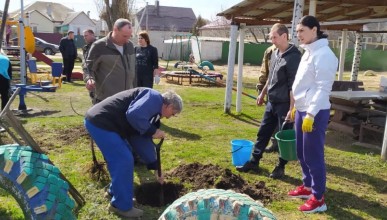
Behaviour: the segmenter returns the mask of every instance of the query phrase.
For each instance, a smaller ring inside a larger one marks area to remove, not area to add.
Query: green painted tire
[[[205,189],[189,193],[174,201],[163,213],[159,218],[159,220],[172,220],[195,219],[202,220],[217,219],[242,220],[247,219],[251,220],[266,219],[276,219],[271,211],[263,207],[263,205],[245,194],[237,193],[231,190],[213,189],[203,190]]]
[[[214,65],[209,61],[203,61],[199,64],[199,68],[202,69],[203,69],[205,65],[206,66],[210,69],[208,70],[215,70],[214,67]]]
[[[69,196],[69,185],[65,180],[61,179],[59,169],[51,163],[46,155],[35,152],[32,148],[24,146],[12,145],[2,145],[0,148],[0,188],[4,189],[12,195],[18,203],[24,214],[25,219],[37,220],[44,219],[76,219],[73,210],[75,206],[75,201]]]

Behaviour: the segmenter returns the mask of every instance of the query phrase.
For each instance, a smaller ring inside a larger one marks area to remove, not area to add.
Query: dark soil
[[[66,144],[70,144],[73,143],[82,137],[88,137],[89,140],[90,138],[90,137],[87,130],[86,130],[84,126],[77,126],[69,129],[64,130],[60,136],[59,138]]]
[[[166,183],[162,186],[158,183],[145,183],[137,187],[135,191],[137,202],[144,205],[157,206],[169,204],[190,191],[196,191],[200,189],[208,189],[213,188],[229,190],[230,189],[236,192],[243,193],[248,195],[255,200],[259,200],[265,204],[269,203],[274,198],[274,194],[269,189],[265,187],[265,182],[261,181],[254,184],[251,184],[246,181],[239,175],[233,174],[231,170],[222,168],[216,165],[209,164],[205,165],[198,163],[194,163],[190,164],[182,165],[165,174]],[[163,190],[164,202],[154,198],[160,198],[161,190]],[[171,182],[172,178],[176,183],[176,179],[181,180],[178,184]]]

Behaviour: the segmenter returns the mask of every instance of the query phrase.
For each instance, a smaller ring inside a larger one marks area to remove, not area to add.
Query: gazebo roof
[[[363,25],[367,23],[387,21],[387,0],[316,0],[316,17],[326,29],[339,30],[345,29],[361,31]],[[285,24],[290,24],[293,18],[294,0],[245,0],[216,15],[223,16],[237,24],[244,23],[247,25],[271,25],[278,22]],[[302,14],[308,14],[310,5],[309,0],[305,0],[304,13]]]

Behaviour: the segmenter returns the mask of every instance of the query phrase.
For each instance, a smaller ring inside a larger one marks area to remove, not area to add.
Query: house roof
[[[32,3],[25,6],[24,8],[24,12],[29,12],[34,10],[38,11],[43,15],[50,19],[52,21],[64,21],[70,12],[71,13],[75,11],[59,3],[41,1],[37,1]],[[19,9],[9,13],[11,18],[12,17],[19,17],[20,15],[20,9]]]
[[[51,21],[51,20],[48,16],[41,13],[40,11],[36,10],[31,10],[33,11],[29,11],[31,15],[34,11],[35,12],[39,14],[43,16],[42,17],[46,18],[47,20]]]
[[[156,7],[155,5],[148,5],[140,10],[136,15],[139,22],[145,9],[146,13],[140,25],[144,30],[146,26],[146,21],[148,19],[148,30],[173,30],[179,32],[187,32],[191,31],[196,21],[196,17],[192,9],[192,8],[173,7],[167,6],[160,6]],[[146,16],[149,18],[146,19]]]
[[[363,25],[363,24],[380,21],[387,18],[387,0],[318,0],[316,7],[316,15],[315,15],[322,25],[329,29],[336,30],[348,29],[349,30],[361,30]],[[294,0],[257,0],[253,1],[245,0],[216,15],[223,16],[237,24],[245,23],[248,25],[271,25],[278,22],[286,24],[291,23],[293,16]],[[311,1],[305,0],[305,4],[303,14],[308,14]]]
[[[73,20],[79,16],[83,14],[86,17],[90,19],[91,22],[95,24],[95,23],[87,14],[82,11],[80,12],[73,12],[69,13],[65,20],[63,21],[62,25],[66,25],[72,23]]]

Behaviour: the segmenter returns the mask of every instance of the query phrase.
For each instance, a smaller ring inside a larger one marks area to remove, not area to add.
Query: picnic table
[[[376,91],[332,91],[330,97],[331,99],[347,101],[353,102],[356,107],[360,104],[368,103],[371,101],[386,101],[387,99],[387,93]],[[387,160],[387,129],[385,129],[387,126],[387,114],[386,117],[386,124],[384,127],[384,131],[381,132],[384,133],[383,140],[381,155],[381,156],[383,160]]]

